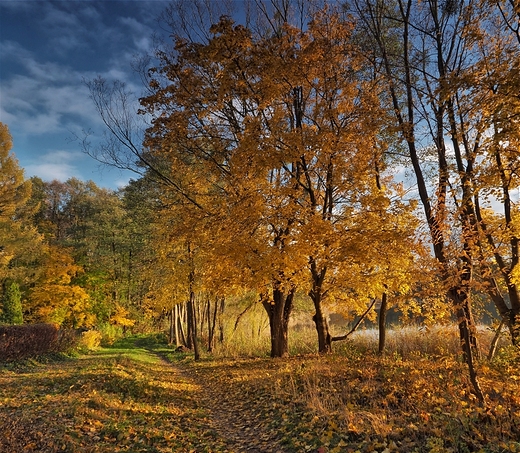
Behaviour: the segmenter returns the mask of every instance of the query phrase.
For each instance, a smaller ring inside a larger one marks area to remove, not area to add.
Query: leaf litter
[[[447,453],[465,451],[484,453],[520,451],[520,398],[517,379],[518,360],[498,362],[481,367],[481,377],[488,393],[488,407],[479,407],[469,391],[464,375],[464,366],[455,359],[418,357],[406,360],[367,354],[347,357],[310,355],[275,360],[264,358],[229,359],[206,359],[195,363],[189,355],[169,353],[169,361],[145,349],[114,353],[104,350],[97,354],[51,363],[16,367],[8,366],[0,367],[0,449],[4,453],[45,452],[187,452],[287,453],[294,452],[333,453],[376,453],[410,452]]]

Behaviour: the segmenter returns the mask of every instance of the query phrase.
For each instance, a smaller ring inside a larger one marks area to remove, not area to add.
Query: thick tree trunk
[[[320,295],[316,295],[311,292],[311,297],[313,300],[315,309],[315,313],[312,318],[315,324],[316,329],[318,337],[318,349],[319,353],[330,353],[332,350],[332,338],[330,334],[329,329],[328,323],[326,315],[323,311]]]
[[[386,324],[388,305],[387,293],[385,292],[382,296],[380,310],[378,320],[379,335],[379,339],[378,350],[379,354],[382,354],[384,350],[386,342]]]
[[[328,353],[332,352],[332,338],[330,334],[329,329],[327,318],[320,307],[316,307],[315,304],[316,312],[313,317],[318,336],[318,351],[321,353]]]
[[[323,283],[327,270],[325,266],[318,271],[315,260],[311,258],[310,262],[310,266],[313,283],[312,288],[309,292],[309,296],[313,302],[315,310],[313,318],[317,332],[318,338],[318,349],[319,353],[330,353],[332,350],[332,338],[330,334],[327,318],[323,310],[322,304],[325,294],[322,288]]]
[[[271,343],[271,357],[284,357],[289,354],[288,343],[288,327],[290,315],[293,307],[294,289],[290,290],[286,293],[276,286],[273,290],[273,294],[272,301],[262,296],[262,303],[268,315],[269,319]]]

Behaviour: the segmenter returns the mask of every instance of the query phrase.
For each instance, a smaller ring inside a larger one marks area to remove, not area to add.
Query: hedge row
[[[38,356],[43,354],[68,351],[77,344],[79,336],[76,331],[68,329],[60,329],[52,324],[32,324],[28,325],[20,325],[0,326],[0,361],[11,361]]]

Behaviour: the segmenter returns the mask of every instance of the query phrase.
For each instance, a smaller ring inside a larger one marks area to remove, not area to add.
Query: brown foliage
[[[63,352],[72,348],[77,342],[77,336],[75,332],[71,330],[59,329],[53,324],[34,324],[30,325],[0,326],[0,361],[12,361],[40,355],[48,353]]]

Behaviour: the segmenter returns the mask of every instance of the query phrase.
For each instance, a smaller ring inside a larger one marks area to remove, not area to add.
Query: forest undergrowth
[[[87,355],[44,362],[31,360],[15,364],[3,364],[0,372],[0,452],[124,452],[312,452],[327,453],[350,452],[419,452],[440,453],[463,452],[520,452],[520,358],[517,351],[503,346],[493,361],[482,360],[478,367],[481,384],[487,396],[487,406],[481,407],[471,393],[464,364],[439,341],[411,351],[413,338],[406,337],[407,346],[391,344],[386,355],[377,355],[367,335],[338,346],[334,354],[323,356],[308,353],[275,360],[264,357],[205,357],[196,363],[190,354],[178,353],[149,339],[129,339]]]

